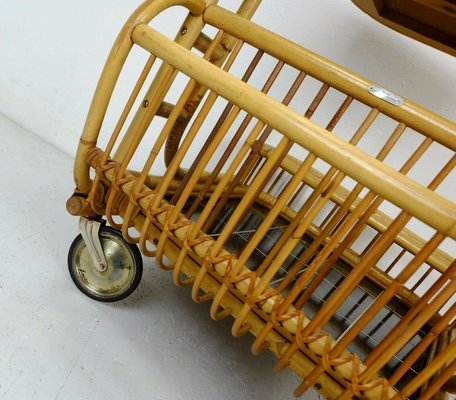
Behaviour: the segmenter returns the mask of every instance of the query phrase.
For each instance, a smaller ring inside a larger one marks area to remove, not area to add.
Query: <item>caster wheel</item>
[[[101,271],[97,269],[93,262],[83,238],[82,235],[78,235],[69,249],[68,260],[69,273],[73,281],[80,291],[89,297],[96,300],[104,302],[113,302],[121,300],[130,295],[136,288],[141,280],[143,268],[141,255],[138,249],[135,245],[127,243],[123,238],[121,233],[109,227],[104,226],[99,229],[99,236],[101,244],[107,263],[107,267],[105,271]]]

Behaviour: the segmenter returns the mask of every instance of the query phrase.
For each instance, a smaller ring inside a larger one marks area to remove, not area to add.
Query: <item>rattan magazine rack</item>
[[[292,368],[303,380],[294,394],[301,395],[312,387],[328,399],[368,399],[435,398],[455,390],[455,274],[456,204],[444,194],[454,176],[456,137],[455,124],[249,21],[260,0],[244,0],[235,13],[218,6],[216,0],[148,0],[137,9],[120,32],[100,78],[77,151],[74,173],[76,188],[66,207],[71,214],[80,216],[80,234],[69,250],[69,271],[79,290],[100,301],[122,300],[137,287],[142,273],[141,255],[155,257],[159,268],[170,270],[177,286],[191,285],[194,302],[211,302],[211,317],[216,320],[230,316],[234,319],[232,334],[236,337],[250,332],[255,337],[251,349],[256,355],[269,348],[278,358],[276,369]],[[173,40],[153,28],[155,17],[172,7],[186,11]],[[441,164],[422,180],[413,171],[437,150]],[[128,88],[122,77],[126,68],[135,81]],[[104,116],[113,108],[115,123]],[[374,146],[365,145],[374,134]],[[112,99],[119,94],[119,104]]]

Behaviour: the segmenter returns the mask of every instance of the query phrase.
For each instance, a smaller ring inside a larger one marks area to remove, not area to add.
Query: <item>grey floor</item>
[[[66,213],[65,202],[72,190],[72,159],[0,115],[1,210],[0,251],[2,261],[0,265],[0,400],[42,399],[47,400],[82,399],[102,400],[149,399],[202,399],[290,399],[299,379],[290,372],[273,374],[274,357],[268,352],[257,358],[250,353],[251,336],[235,339],[230,334],[230,321],[215,322],[210,319],[207,305],[198,305],[192,302],[188,290],[175,287],[169,275],[155,268],[152,260],[145,260],[145,272],[138,290],[127,300],[114,304],[97,303],[82,295],[73,285],[67,273],[66,260],[68,247],[77,233],[77,220]],[[315,396],[309,393],[304,399]]]

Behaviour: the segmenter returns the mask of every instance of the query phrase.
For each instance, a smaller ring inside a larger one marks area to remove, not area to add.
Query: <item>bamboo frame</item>
[[[76,191],[66,206],[73,215],[106,215],[110,224],[118,228],[129,242],[138,243],[144,255],[156,257],[159,267],[172,271],[176,285],[192,285],[192,299],[197,302],[212,301],[211,318],[235,317],[231,334],[238,336],[251,332],[256,338],[251,349],[256,354],[268,348],[279,357],[277,370],[289,366],[304,379],[296,391],[297,396],[314,386],[327,398],[349,398],[388,399],[411,394],[422,386],[422,399],[432,396],[453,375],[455,366],[449,350],[437,352],[428,365],[398,393],[394,387],[417,362],[422,352],[443,334],[456,315],[454,305],[440,316],[439,311],[455,292],[456,261],[439,248],[445,238],[456,239],[456,204],[434,192],[456,165],[454,154],[426,187],[405,176],[435,141],[455,153],[456,149],[456,125],[407,100],[399,107],[373,97],[368,90],[373,83],[300,47],[249,21],[260,1],[244,0],[236,15],[216,5],[216,0],[158,0],[145,2],[128,21],[114,45],[96,91],[78,149],[75,165]],[[134,86],[105,151],[96,148],[99,131],[118,77],[129,52],[136,44],[151,54]],[[408,309],[366,357],[346,350],[365,330],[373,318],[397,299]],[[378,292],[366,308],[337,339],[327,332],[340,307],[365,281],[373,282]],[[190,12],[173,42],[146,25],[160,11],[175,5],[187,7]],[[380,114],[398,121],[376,156],[367,155],[356,147]],[[423,136],[422,142],[397,171],[383,163],[408,127]],[[355,101],[364,103],[371,109],[348,143],[331,133]],[[142,145],[144,135],[155,116],[167,119],[140,171],[130,171],[130,163]],[[305,310],[312,297],[343,259],[349,268],[310,319]],[[321,85],[303,116],[287,107],[308,75],[320,81]],[[226,106],[187,170],[182,165],[219,99],[227,100]],[[316,110],[325,105],[325,97],[333,88],[346,95],[326,126],[319,126],[311,120]],[[300,71],[280,103],[267,94],[286,64]],[[240,80],[229,72],[246,42],[258,50]],[[259,91],[248,82],[259,66],[265,53],[278,60]],[[422,338],[389,379],[380,377],[385,366],[419,334]],[[163,101],[179,71],[189,79],[175,106]],[[254,230],[244,238],[237,230],[256,206],[265,211]],[[434,228],[434,235],[426,241],[406,227],[413,217]],[[161,63],[141,105],[135,110],[139,94],[155,63]],[[378,265],[384,253],[397,245],[401,250],[383,271]],[[402,210],[395,219],[378,210],[383,201],[389,201]],[[161,176],[150,175],[162,150],[165,154],[166,172]],[[360,252],[353,246],[369,227],[375,234]],[[433,273],[439,276],[421,296],[415,292]],[[201,31],[205,23],[221,30],[213,39]],[[296,145],[309,153],[302,161],[290,154]],[[267,244],[266,252],[255,268],[249,266],[260,249]],[[286,223],[275,240],[269,233],[279,220]],[[341,185],[347,176],[357,182],[351,192]],[[324,174],[314,167],[317,160],[325,161],[330,167]],[[235,235],[243,238],[239,250],[229,250]],[[426,270],[410,288],[406,284],[423,266]],[[316,222],[329,204],[333,208],[320,222]],[[397,275],[390,274],[401,262],[405,265]],[[233,207],[221,224],[220,218],[228,207]],[[279,136],[277,145],[268,144],[274,135]],[[135,112],[130,124],[124,128],[128,115]],[[89,169],[97,171],[93,182],[89,176]],[[222,148],[222,156],[214,161],[214,154]],[[203,53],[201,57],[189,50],[194,47]],[[454,345],[452,339],[445,344],[450,351]],[[131,237],[131,226],[140,234]],[[412,257],[406,262],[402,260],[407,253]],[[296,259],[287,267],[290,256]]]

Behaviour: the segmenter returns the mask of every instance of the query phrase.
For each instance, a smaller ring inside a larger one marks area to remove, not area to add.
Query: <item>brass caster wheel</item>
[[[95,263],[93,257],[90,253],[87,245],[81,234],[76,237],[69,250],[68,259],[69,272],[73,281],[80,291],[89,297],[96,300],[104,302],[113,302],[121,300],[130,295],[136,288],[140,282],[143,270],[141,254],[136,246],[125,241],[120,232],[109,227],[101,226],[98,232],[98,236],[104,256],[104,263],[100,265]]]

